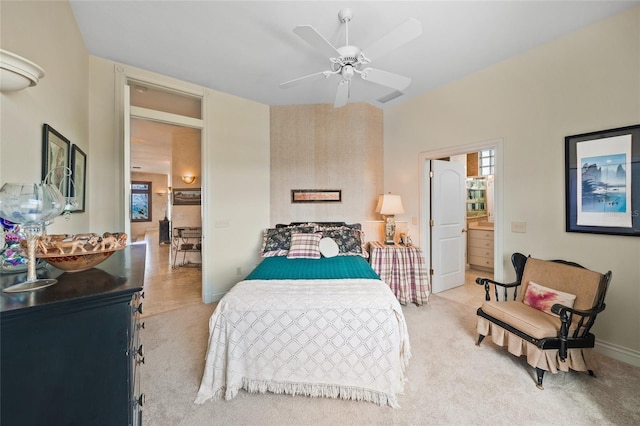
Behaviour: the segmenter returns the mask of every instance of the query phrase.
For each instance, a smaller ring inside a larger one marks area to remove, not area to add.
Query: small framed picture
[[[70,141],[48,124],[44,124],[43,129],[42,175],[42,181],[52,184],[57,187],[64,196],[68,196],[69,192],[68,187],[68,173],[70,149]]]
[[[173,200],[173,205],[201,205],[201,189],[199,188],[194,189],[184,188],[177,188],[173,190],[172,196]]]
[[[71,156],[71,179],[69,187],[69,197],[75,197],[77,206],[72,212],[85,212],[86,181],[87,159],[86,155],[75,143],[72,147]]]
[[[338,203],[342,201],[341,196],[341,189],[311,189],[313,190],[305,189],[291,189],[291,203],[319,203],[336,202]]]

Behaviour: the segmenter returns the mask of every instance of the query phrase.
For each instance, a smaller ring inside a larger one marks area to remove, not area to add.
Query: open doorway
[[[502,208],[502,140],[494,140],[481,143],[422,153],[421,158],[422,175],[421,186],[421,240],[425,249],[425,259],[428,265],[433,292],[437,293],[452,288],[464,285],[466,272],[473,267],[484,273],[492,273],[496,279],[502,279],[502,223],[500,219]],[[447,187],[445,191],[432,171],[433,162],[444,166],[449,176],[457,176],[454,183],[451,178],[445,180]],[[480,158],[491,161],[492,168],[482,169],[486,164]],[[447,209],[461,219],[448,220],[455,215],[447,213]],[[477,165],[469,167],[466,160]],[[452,165],[451,170],[446,167],[447,161]],[[434,181],[438,186],[434,189]]]
[[[202,212],[200,196],[203,188],[201,168],[202,124],[201,99],[136,81],[129,81],[130,93],[128,125],[129,144],[125,151],[129,153],[128,198],[125,215],[130,220],[129,231],[132,241],[144,241],[147,245],[147,266],[145,274],[145,285],[147,313],[154,314],[196,303],[202,303]]]

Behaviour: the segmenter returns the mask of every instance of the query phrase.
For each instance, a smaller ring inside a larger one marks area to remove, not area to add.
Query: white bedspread
[[[210,333],[205,368],[196,403],[202,403],[209,399],[232,399],[241,388],[251,392],[272,392],[370,401],[382,405],[398,406],[397,395],[403,391],[406,367],[411,354],[406,324],[400,305],[387,285],[383,281],[368,279],[344,280],[261,280],[243,281],[234,286],[220,302],[211,317],[209,325]]]

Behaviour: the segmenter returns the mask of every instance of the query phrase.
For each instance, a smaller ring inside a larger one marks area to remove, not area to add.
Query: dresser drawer
[[[494,239],[494,231],[488,230],[469,229],[471,230],[467,231],[469,232],[469,238],[471,239],[492,240]]]
[[[488,258],[476,256],[472,256],[470,255],[468,259],[470,265],[474,265],[486,267],[491,268],[493,268],[493,258]]]
[[[490,258],[492,261],[494,256],[494,251],[492,248],[478,247],[469,247],[469,256],[472,257]]]
[[[493,239],[489,240],[481,239],[469,238],[468,244],[470,248],[474,247],[479,248],[489,249],[493,250],[494,246],[494,242]]]

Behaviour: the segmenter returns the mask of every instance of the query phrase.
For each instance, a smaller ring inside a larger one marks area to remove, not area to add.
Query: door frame
[[[423,249],[428,271],[432,270],[431,259],[431,247],[429,223],[431,219],[430,199],[431,195],[429,172],[429,160],[480,151],[486,149],[494,149],[494,171],[494,264],[494,280],[499,281],[503,280],[504,265],[510,261],[503,259],[503,238],[504,226],[503,213],[504,209],[503,190],[504,175],[503,166],[504,148],[503,139],[499,138],[470,144],[444,148],[436,150],[421,152],[419,156],[420,166],[420,180],[419,184],[420,202],[419,214],[420,218],[420,245]]]
[[[115,80],[115,87],[116,125],[118,142],[116,146],[121,149],[120,158],[123,173],[121,177],[121,187],[119,192],[122,209],[120,219],[123,227],[125,223],[131,223],[124,217],[128,214],[130,191],[130,146],[125,146],[124,132],[129,128],[124,118],[125,88],[130,81],[136,81],[143,85],[173,92],[186,96],[197,97],[201,98],[201,107],[202,119],[191,119],[174,114],[161,112],[138,107],[131,107],[130,117],[149,119],[160,122],[166,122],[183,126],[200,128],[201,160],[201,180],[204,186],[208,179],[209,171],[207,167],[207,162],[209,146],[205,142],[207,138],[207,104],[208,92],[202,87],[148,71],[138,69],[119,64],[115,64],[114,68]],[[208,247],[205,237],[210,226],[210,221],[207,214],[209,202],[208,197],[204,197],[200,209],[202,228],[202,245],[203,256]],[[202,301],[207,304],[211,297],[211,290],[206,284],[205,279],[208,275],[209,267],[206,262],[202,262],[201,287]]]

